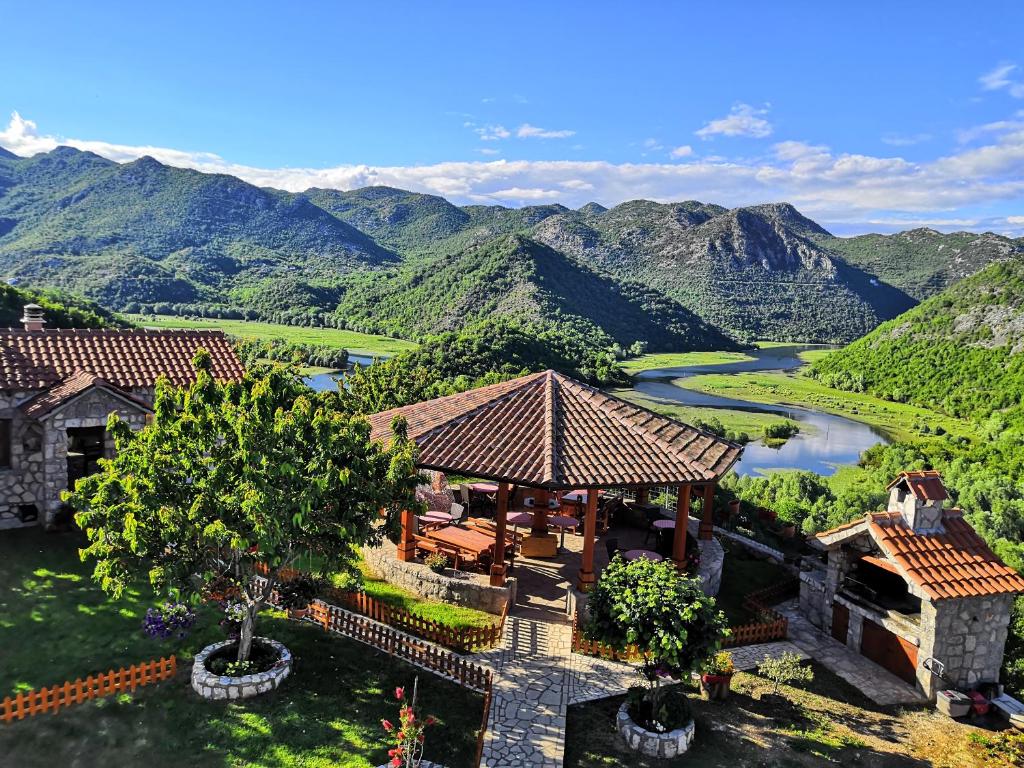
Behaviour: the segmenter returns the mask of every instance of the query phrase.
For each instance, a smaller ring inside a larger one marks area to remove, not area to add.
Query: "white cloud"
[[[484,155],[491,156],[500,154],[500,150],[493,148],[488,148],[479,148],[475,150],[478,154]]]
[[[693,148],[689,145],[680,145],[671,150],[670,157],[678,159],[693,155]]]
[[[494,141],[509,138],[512,132],[500,125],[488,125],[473,129],[479,136],[482,141]]]
[[[647,138],[643,143],[643,148],[650,150],[658,150],[663,149],[663,146],[659,140],[654,138]]]
[[[523,123],[517,130],[516,135],[520,138],[562,139],[573,136],[576,132],[572,130],[554,130],[544,129],[527,123]]]
[[[702,139],[709,139],[716,135],[735,136],[762,138],[769,136],[773,130],[771,124],[761,116],[768,114],[768,107],[756,108],[747,104],[741,103],[733,106],[728,116],[710,121],[702,128],[694,133]]]
[[[34,123],[16,114],[0,133],[0,145],[24,157],[65,143],[122,162],[148,155],[170,165],[237,176],[253,184],[298,192],[314,186],[346,190],[372,185],[385,185],[445,196],[457,203],[505,203],[560,202],[575,208],[595,198],[609,204],[640,198],[666,202],[693,198],[733,207],[786,199],[827,227],[834,223],[845,231],[875,230],[891,219],[907,226],[930,221],[936,226],[968,228],[977,208],[1002,206],[1015,214],[1024,209],[1024,126],[1011,119],[1004,128],[991,127],[979,136],[985,141],[928,161],[914,162],[901,158],[836,152],[826,146],[788,140],[774,144],[769,155],[750,159],[699,157],[685,163],[669,162],[615,163],[596,160],[518,160],[486,159],[407,166],[344,165],[326,168],[263,168],[233,163],[215,154],[148,146],[133,146],[43,135]],[[978,221],[980,226],[1024,234],[1024,216],[1014,215]]]
[[[979,81],[984,91],[1006,90],[1013,98],[1024,98],[1024,80],[1009,77],[1019,70],[1019,66],[1013,63],[1004,63],[979,77]]]

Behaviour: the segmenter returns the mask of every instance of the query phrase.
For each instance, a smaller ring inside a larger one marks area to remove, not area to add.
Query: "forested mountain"
[[[849,341],[980,266],[1024,250],[1024,243],[990,235],[943,235],[922,229],[898,235],[838,239],[785,203],[733,209],[697,202],[662,204],[639,200],[607,209],[593,202],[574,212],[562,206],[457,206],[440,197],[378,186],[351,191],[312,189],[298,195],[254,186],[236,178],[168,167],[148,157],[121,165],[90,153],[64,147],[26,159],[0,152],[0,275],[32,284],[65,288],[115,309],[275,318],[287,322],[321,322],[377,329],[405,337],[463,326],[489,314],[584,329],[596,339],[688,347],[724,344],[723,337],[813,341]]]
[[[521,235],[513,234],[494,237],[454,255],[425,258],[393,270],[357,275],[348,282],[337,311],[354,326],[377,333],[424,335],[456,330],[486,318],[504,318],[535,327],[559,327],[569,334],[608,347],[616,344],[625,349],[639,341],[653,351],[683,350],[705,348],[736,348],[735,342],[674,301],[645,286],[616,279],[574,262],[570,257]]]
[[[954,285],[850,345],[824,358],[813,367],[812,374],[833,387],[871,392],[889,399],[910,402],[957,416],[980,421],[995,414],[998,420],[1024,422],[1024,256],[993,264]]]
[[[117,327],[126,325],[107,310],[93,303],[50,290],[19,289],[8,285],[0,285],[0,328],[17,328],[22,326],[23,307],[27,304],[37,304],[43,308],[47,328],[94,328]]]

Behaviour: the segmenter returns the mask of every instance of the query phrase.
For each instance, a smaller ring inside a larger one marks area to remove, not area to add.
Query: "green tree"
[[[336,568],[352,564],[356,545],[379,541],[404,506],[414,503],[413,449],[400,422],[391,445],[370,442],[368,422],[341,409],[337,393],[312,393],[293,372],[279,365],[251,370],[240,383],[220,383],[211,378],[209,354],[202,350],[196,356],[197,377],[189,389],[176,389],[163,380],[158,384],[152,424],[135,434],[114,415],[108,425],[116,443],[116,458],[101,462],[101,472],[78,482],[67,498],[90,542],[81,557],[95,560],[94,577],[104,590],[117,598],[138,574],[147,573],[154,590],[197,602],[215,585],[236,592],[245,607],[237,660],[248,660],[257,614],[267,604],[281,571],[307,552]],[[266,565],[265,579],[256,569]]]
[[[624,652],[633,645],[643,657],[641,673],[649,684],[649,701],[653,710],[658,711],[659,679],[666,676],[675,679],[702,668],[714,657],[728,631],[726,616],[717,609],[714,598],[704,595],[699,578],[690,578],[680,573],[671,562],[654,562],[643,557],[630,562],[616,556],[605,569],[588,599],[589,622],[584,627],[585,636]]]

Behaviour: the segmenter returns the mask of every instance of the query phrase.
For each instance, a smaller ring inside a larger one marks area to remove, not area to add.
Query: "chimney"
[[[890,496],[887,511],[900,513],[906,525],[917,533],[939,533],[943,531],[943,501],[949,497],[938,472],[928,471],[903,473],[889,485]]]
[[[25,330],[31,332],[37,332],[43,330],[45,323],[42,306],[34,304],[28,304],[24,306],[24,314],[21,320],[24,325]]]

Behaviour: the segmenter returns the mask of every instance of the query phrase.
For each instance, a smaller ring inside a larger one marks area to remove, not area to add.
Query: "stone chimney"
[[[920,471],[918,472],[904,472],[887,487],[890,492],[888,511],[900,513],[906,525],[918,533],[935,533],[943,531],[943,503],[949,496],[941,480],[940,473],[933,471]]]
[[[21,320],[24,325],[25,330],[31,332],[37,332],[43,330],[45,323],[42,306],[34,304],[28,304],[24,306],[24,313]]]

